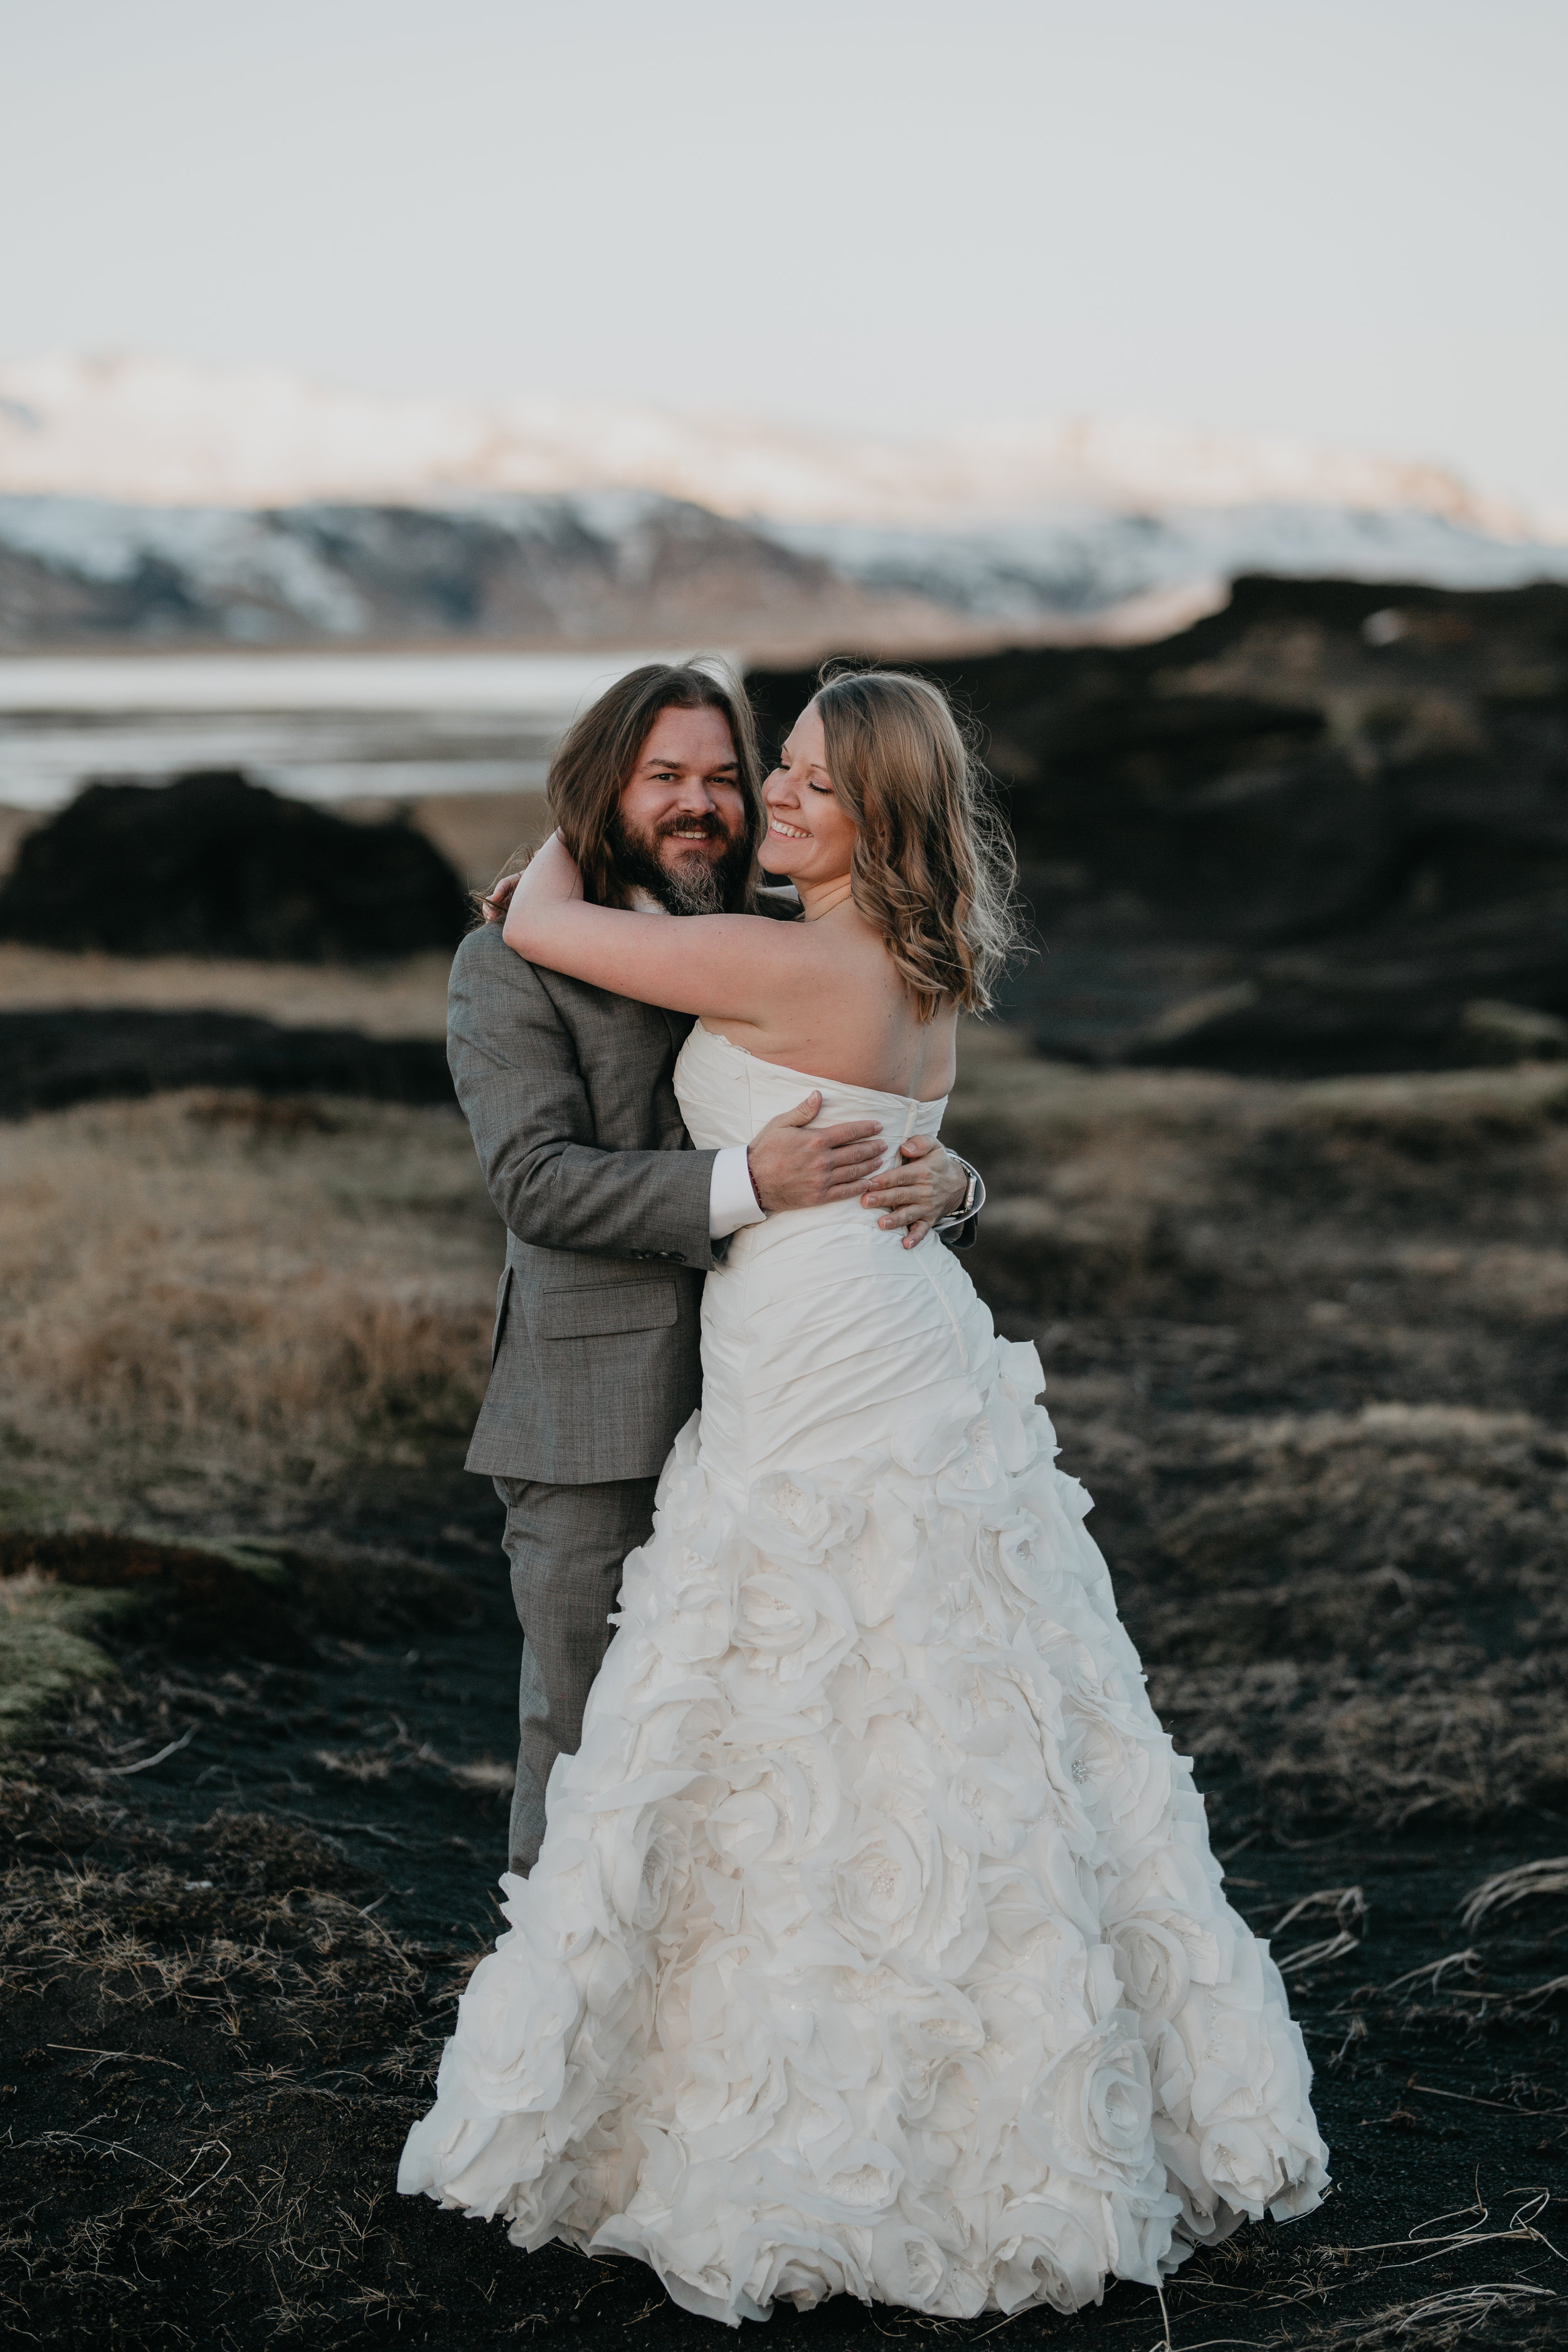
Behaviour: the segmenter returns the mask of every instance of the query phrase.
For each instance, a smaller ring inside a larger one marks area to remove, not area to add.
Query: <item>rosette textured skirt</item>
[[[510,1929],[475,1971],[441,2064],[436,2105],[409,2135],[399,2183],[473,2214],[506,2217],[525,2249],[553,2239],[643,2259],[688,2310],[730,2323],[841,2292],[947,2316],[1098,2301],[1109,2274],[1151,2283],[1242,2220],[1310,2210],[1327,2179],[1303,2046],[1269,1953],[1226,1903],[1190,1772],[1154,1717],[1075,1482],[1058,1470],[1036,1351],[998,1339],[961,1265],[933,1240],[910,1252],[853,1202],[746,1228],[705,1288],[703,1404],[666,1465],[651,1540],[627,1560],[617,1631],[587,1706],[581,1749],[553,1769],[542,1854],[529,1880],[503,1879]],[[820,1083],[826,1119],[878,1116],[888,1145],[938,1126],[942,1106],[810,1079],[754,1059],[699,1027],[677,1070],[687,1125],[701,1146],[740,1141]]]

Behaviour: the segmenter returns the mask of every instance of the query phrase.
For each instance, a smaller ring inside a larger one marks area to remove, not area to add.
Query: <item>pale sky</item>
[[[137,350],[218,362],[276,362],[349,383],[393,391],[567,391],[907,433],[1083,410],[1220,427],[1279,428],[1455,466],[1485,488],[1561,507],[1568,491],[1568,0],[0,0],[0,352],[12,359],[48,351]]]

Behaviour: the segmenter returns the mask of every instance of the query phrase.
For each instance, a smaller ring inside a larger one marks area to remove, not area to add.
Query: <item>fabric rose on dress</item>
[[[776,1473],[757,1481],[749,1492],[743,1531],[767,1560],[776,1566],[795,1565],[818,1569],[859,1534],[866,1514],[861,1493],[867,1479],[864,1465],[853,1464],[841,1466],[852,1475],[845,1479],[814,1478],[803,1473]]]
[[[1041,1360],[1035,1343],[997,1339],[994,1343],[997,1381],[1020,1412],[1034,1422],[1036,1436],[1055,1452],[1055,1433],[1047,1416],[1037,1403],[1047,1386]]]
[[[963,1543],[978,1507],[1005,1497],[1006,1475],[998,1455],[997,1443],[988,1418],[982,1413],[967,1433],[968,1443],[944,1464],[933,1476],[929,1492],[937,1508],[932,1517],[949,1543]]]
[[[917,2120],[910,2120],[907,2135],[918,2158],[914,2176],[930,2187],[983,2171],[994,2158],[996,2138],[983,2139],[978,2126],[983,2104],[992,2087],[987,2082],[984,2063],[979,2057],[960,2056],[950,2059],[933,2075]]]
[[[861,1625],[869,1628],[886,1624],[898,1600],[914,1580],[930,1576],[929,1564],[922,1556],[923,1528],[898,1479],[889,1476],[884,1463],[868,1484],[867,1516],[852,1549],[844,1583]]]
[[[1225,2117],[1255,2114],[1271,2104],[1277,2064],[1283,2059],[1287,2088],[1297,2088],[1295,2054],[1287,2049],[1276,2052],[1270,2019],[1264,2013],[1247,1978],[1260,1983],[1255,1947],[1243,1946],[1237,1955],[1238,1969],[1230,1982],[1211,1991],[1195,1991],[1188,2011],[1176,2021],[1194,2059],[1191,2103],[1194,2128],[1200,2131]]]
[[[1003,2235],[991,2263],[992,2291],[999,2309],[1007,2314],[1043,2303],[1060,2313],[1070,2313],[1102,2299],[1105,2262],[1096,2232],[1078,2213],[1053,2200],[1031,2199],[1010,2205],[1002,2218]]]
[[[460,2086],[455,2073],[447,2085],[446,2105],[432,2111],[413,2126],[402,2154],[396,2180],[402,2194],[438,2194],[442,2203],[468,2208],[490,2219],[512,2184],[533,2184],[550,2163],[542,2115],[466,2114],[461,2111]]]
[[[874,2293],[883,2303],[942,2316],[971,2317],[984,2306],[984,2289],[976,2279],[957,2270],[938,2241],[926,2231],[896,2216],[878,2224],[872,2235],[869,2269]]]
[[[1290,2151],[1289,2174],[1268,2206],[1269,2216],[1276,2221],[1289,2220],[1312,2211],[1321,2201],[1328,2180],[1329,2148],[1321,2137],[1309,2128],[1310,2114],[1295,2120],[1287,2137]]]
[[[724,1686],[742,1713],[759,1706],[776,1713],[781,1704],[795,1708],[822,1686],[857,1639],[855,1616],[839,1585],[826,1572],[796,1564],[780,1568],[753,1553],[736,1566],[729,1601],[731,1650],[720,1671]]]
[[[732,2240],[744,2216],[724,2195],[731,2171],[719,2162],[689,2163],[666,2130],[650,2132],[638,2186],[627,2203],[613,2207],[585,2246],[591,2254],[625,2253],[650,2265],[678,2306],[703,2317],[735,2325],[739,2319],[766,2316],[736,2284],[731,2267]]]
[[[598,1829],[596,1841],[605,1899],[614,1916],[628,1928],[647,1933],[659,1927],[675,1899],[684,1892],[691,1874],[691,1804],[680,1801],[694,1776],[648,1775],[650,1780],[679,1777],[684,1787],[638,1805],[628,1819],[626,1807],[616,1806],[614,1817]]]
[[[760,2182],[796,2210],[815,2218],[857,2228],[868,2224],[892,2210],[907,2170],[897,2151],[861,2135],[843,2138],[832,2134],[818,2150],[810,2146],[763,2146],[752,2158]]]
[[[1011,1477],[1016,1478],[1027,1469],[1037,1450],[1037,1440],[1024,1415],[1004,1382],[994,1384],[986,1401],[986,1417],[999,1463]],[[1035,1419],[1031,1410],[1029,1420]]]
[[[1158,1727],[1139,1724],[1131,1708],[1081,1687],[1063,1694],[1063,1716],[1068,1737],[1067,1764],[1091,1819],[1131,1842],[1147,1836],[1160,1824],[1171,1800],[1172,1781],[1169,1741]]]
[[[1077,1787],[1061,1758],[1060,1695],[1053,1676],[1022,1635],[1004,1655],[968,1660],[953,1680],[954,1697],[968,1723],[954,1732],[954,1742],[965,1760],[955,1768],[954,1800],[973,1811],[981,1826],[984,1850],[1000,1858],[1012,1858],[1037,1826],[1044,1822],[1068,1829],[1077,1843],[1087,1847],[1093,1834]]]
[[[500,1937],[496,1949],[479,1963],[458,2004],[457,2032],[442,2061],[443,2095],[457,2086],[444,2081],[448,2069],[462,2084],[467,2112],[520,2112],[551,2107],[562,2097],[566,2055],[582,2014],[582,1997],[574,1973],[521,1929]],[[526,1964],[519,1967],[520,1945],[527,1951]]]
[[[941,1843],[915,1792],[902,1804],[891,1790],[886,1806],[857,1805],[847,1840],[825,1870],[819,1865],[809,1873],[816,1909],[836,1921],[855,1947],[871,1959],[900,1949],[912,1938],[933,1885],[940,1885],[942,1868]]]
[[[1063,1969],[1070,1967],[1079,1986],[1087,1982],[1088,1951],[1100,1936],[1091,1874],[1083,1853],[1066,1832],[1047,1822],[1036,1824],[1011,1863],[987,1866],[983,1874],[987,1917],[992,1932],[987,1949],[987,1965],[1018,1967],[1039,1980],[1042,1999],[1060,2000],[1064,1988]]]
[[[675,2118],[691,2157],[699,2161],[727,2160],[758,2145],[786,2101],[788,2089],[782,2050],[756,2019],[706,2041],[691,2044],[670,2067],[668,2093]]]
[[[808,2232],[797,2215],[784,2212],[767,2216],[743,2234],[736,2249],[734,2276],[759,2317],[764,2315],[773,2300],[785,2301],[805,2311],[837,2294],[850,2294],[866,2303],[871,2299],[869,2282],[863,2268],[841,2236],[826,2231]]]
[[[666,1663],[698,1665],[721,1658],[730,1646],[730,1580],[711,1559],[689,1559],[669,1576],[668,1590],[639,1629],[652,1646],[644,1666],[657,1675]]]
[[[1167,2021],[1160,2025],[1148,2041],[1157,2116],[1163,2115],[1176,2129],[1188,2133],[1192,2126],[1192,2091],[1196,2069],[1186,2040],[1178,2023]],[[1194,1999],[1183,2013],[1182,2023],[1193,2023],[1192,2011],[1198,2011],[1201,2032],[1206,2033],[1206,2010],[1201,1999]]]
[[[1106,1934],[1130,2007],[1144,2018],[1170,2019],[1180,2010],[1186,1999],[1193,1976],[1184,1942],[1172,1925],[1153,1917],[1136,1916],[1110,1924]]]
[[[1037,1817],[1048,1798],[1046,1776],[1027,1756],[1011,1752],[1003,1745],[1003,1728],[987,1727],[976,1738],[955,1770],[951,1799],[974,1823],[979,1853],[985,1859],[1005,1859],[1016,1853],[1032,1818]]]
[[[1202,2175],[1228,2203],[1258,2221],[1281,2187],[1284,2173],[1283,2152],[1258,2123],[1238,2119],[1218,2122],[1204,2134],[1198,2150]]]
[[[1187,2131],[1181,2128],[1157,2105],[1154,2124],[1156,2145],[1168,2186],[1177,2195],[1181,2207],[1184,2234],[1195,2244],[1215,2243],[1232,2232],[1246,2216],[1226,2200],[1205,2173],[1200,2143]]]
[[[1152,2089],[1148,2060],[1132,2018],[1119,2011],[1083,2035],[1049,2063],[1033,2085],[1020,2113],[1019,2128],[1026,2145],[1065,2172],[1103,2191],[1128,2190],[1143,2186],[1155,2164]]]
[[[1106,2198],[1105,2217],[1110,2229],[1109,2266],[1119,2278],[1155,2285],[1163,2275],[1177,2268],[1191,2249],[1182,2246],[1173,2251],[1173,2231],[1182,2210],[1181,2199],[1163,2185],[1157,2191],[1150,2185],[1134,2200]]]
[[[859,1991],[859,1997],[874,2003],[886,2056],[900,2094],[902,2112],[913,2120],[924,2117],[934,2105],[942,2072],[961,2054],[980,2053],[985,2042],[984,2027],[973,2001],[960,1987],[937,1978],[922,1979],[913,1971],[894,1966]]]
[[[709,1809],[706,1824],[708,1843],[716,1857],[738,1873],[766,1874],[796,1861],[821,1843],[836,1819],[840,1794],[831,1756],[823,1745],[803,1740],[785,1746],[770,1745],[752,1753],[731,1753],[723,1776],[729,1791]]]
[[[1200,1822],[1194,1830],[1180,1829],[1160,1842],[1131,1866],[1124,1867],[1108,1901],[1108,1916],[1121,1916],[1141,1913],[1184,1918],[1190,1929],[1217,1940],[1238,1924],[1223,1897],[1219,1867],[1207,1857],[1205,1830]]]
[[[900,1727],[884,1725],[847,1797],[850,1806],[837,1837],[805,1865],[802,1881],[815,1911],[870,1960],[900,1952],[957,1975],[983,1946],[986,1933],[973,1825],[948,1809],[922,1769],[918,1735],[892,1736]]]
[[[1002,1581],[1020,1603],[1037,1608],[1057,1581],[1044,1528],[1034,1512],[1016,1511],[989,1531],[989,1549]]]

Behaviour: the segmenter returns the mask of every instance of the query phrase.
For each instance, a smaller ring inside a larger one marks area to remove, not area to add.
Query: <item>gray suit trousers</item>
[[[520,1748],[510,1827],[509,1869],[526,1877],[538,1857],[545,1825],[545,1788],[556,1756],[578,1750],[585,1700],[612,1636],[608,1618],[619,1594],[624,1559],[651,1534],[657,1478],[644,1477],[587,1485],[556,1485],[497,1475],[493,1482],[508,1511],[503,1543],[509,1559],[514,1602],[524,1637],[519,1702]]]

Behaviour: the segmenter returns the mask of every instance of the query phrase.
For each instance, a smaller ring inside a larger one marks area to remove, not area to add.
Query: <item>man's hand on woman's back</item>
[[[858,1196],[882,1159],[880,1122],[866,1118],[819,1129],[812,1126],[821,1108],[822,1095],[815,1089],[794,1108],[766,1123],[747,1149],[748,1170],[759,1206],[766,1213],[810,1207]]]
[[[939,1219],[961,1208],[968,1189],[967,1171],[935,1138],[910,1137],[900,1145],[898,1158],[880,1177],[876,1174],[883,1155],[880,1123],[866,1118],[820,1129],[813,1127],[823,1099],[815,1090],[792,1110],[769,1121],[748,1148],[748,1167],[758,1204],[764,1212],[809,1207],[858,1197],[867,1210],[878,1213],[883,1228],[907,1227],[905,1246],[916,1246]]]

